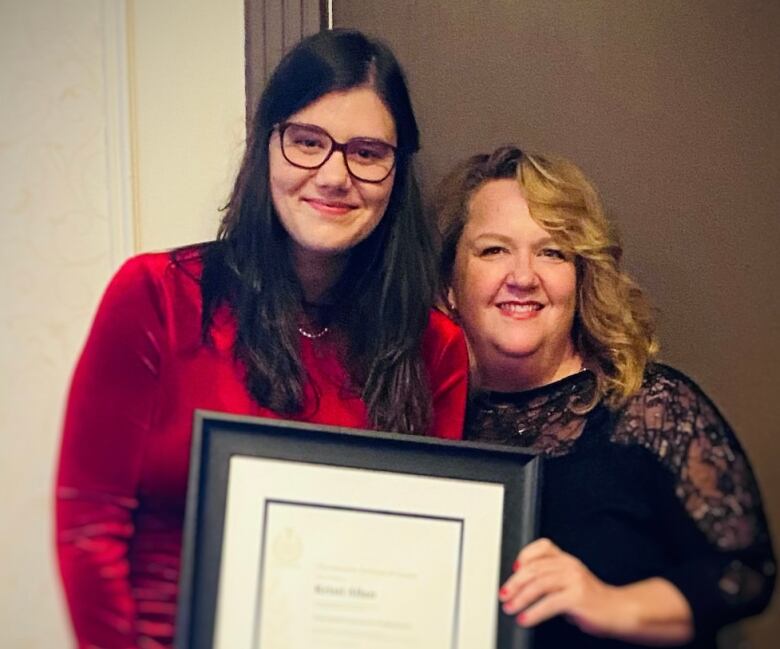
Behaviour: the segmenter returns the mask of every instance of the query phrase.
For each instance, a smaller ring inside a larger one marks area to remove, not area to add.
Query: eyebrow
[[[479,242],[484,239],[488,239],[494,241],[498,241],[506,243],[511,243],[514,241],[511,237],[497,233],[489,232],[482,232],[470,240],[474,243]]]
[[[393,144],[390,139],[397,139],[397,137],[388,139],[383,137],[367,136],[355,136],[343,141],[337,139],[325,128],[316,124],[306,122],[288,121],[286,122],[281,122],[281,124],[290,124],[301,127],[312,128],[322,132],[329,136],[333,141],[344,144],[355,140],[360,141],[377,142],[375,143],[387,144],[395,149],[399,148],[397,144]]]
[[[498,241],[503,243],[512,244],[515,242],[514,238],[500,233],[492,232],[489,231],[480,233],[472,239],[472,243],[476,243],[483,239]],[[555,239],[552,235],[548,235],[534,242],[535,245],[543,246],[551,243],[558,245]]]

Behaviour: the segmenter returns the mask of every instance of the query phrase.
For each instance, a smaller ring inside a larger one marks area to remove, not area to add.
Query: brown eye
[[[300,148],[324,148],[325,144],[321,138],[300,136],[292,141],[292,144]]]
[[[393,149],[387,144],[383,142],[366,139],[353,139],[347,145],[347,154],[351,160],[359,164],[369,164],[380,163],[392,159],[393,155]]]
[[[546,247],[541,250],[541,255],[548,258],[560,260],[565,260],[566,258],[565,254],[559,249],[550,247]]]
[[[479,251],[479,257],[487,257],[496,256],[506,251],[506,249],[500,246],[491,246],[484,248]]]
[[[311,138],[307,139],[299,139],[294,142],[297,146],[308,148],[322,147],[323,143],[316,139]]]
[[[317,129],[309,127],[296,125],[289,125],[284,133],[284,145],[304,153],[321,151],[329,148],[330,144],[327,135]]]

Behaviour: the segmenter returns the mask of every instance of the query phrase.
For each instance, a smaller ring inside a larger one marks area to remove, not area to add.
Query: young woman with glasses
[[[141,255],[126,262],[105,292],[73,379],[66,415],[57,484],[57,527],[60,567],[79,647],[171,647],[192,421],[195,408],[451,438],[460,437],[466,389],[466,351],[461,332],[445,317],[430,310],[435,288],[432,235],[422,212],[412,161],[419,144],[417,126],[402,72],[388,47],[357,32],[336,30],[307,38],[286,55],[272,76],[260,100],[237,179],[215,242],[167,252]]]

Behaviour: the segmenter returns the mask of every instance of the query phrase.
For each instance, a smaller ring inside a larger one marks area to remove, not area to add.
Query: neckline
[[[591,369],[584,367],[579,371],[547,384],[525,390],[508,392],[492,390],[475,390],[474,395],[477,399],[482,399],[492,402],[499,402],[512,403],[520,401],[524,401],[543,396],[553,396],[564,391],[572,392],[579,388],[583,388],[596,378]]]

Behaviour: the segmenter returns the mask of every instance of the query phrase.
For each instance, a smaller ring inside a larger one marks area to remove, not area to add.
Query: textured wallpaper
[[[110,195],[118,186],[114,156],[121,146],[120,118],[107,112],[125,81],[106,31],[116,26],[116,3],[91,0],[3,1],[0,33],[0,210],[0,274],[3,278],[0,318],[0,368],[3,378],[0,394],[0,434],[5,452],[0,453],[0,490],[3,494],[3,533],[0,539],[0,622],[5,647],[65,647],[68,635],[55,576],[51,522],[52,477],[65,387],[98,297],[123,248],[121,220],[124,216],[122,195]]]
[[[72,646],[54,560],[52,493],[62,413],[69,379],[99,298],[114,269],[133,252],[211,237],[241,150],[244,118],[243,71],[243,1],[235,0],[0,0],[0,387],[0,525],[0,646],[18,649],[47,649]]]

